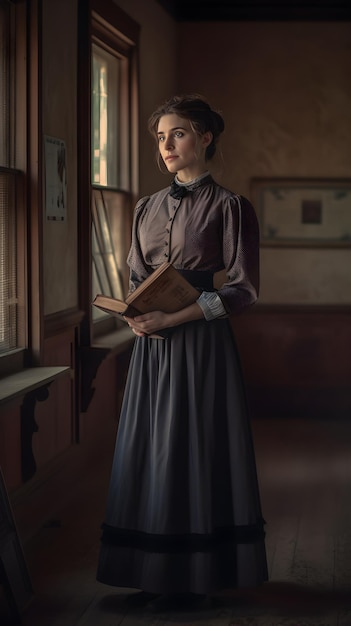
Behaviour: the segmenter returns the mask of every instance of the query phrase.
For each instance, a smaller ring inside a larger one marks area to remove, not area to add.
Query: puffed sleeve
[[[239,313],[256,302],[259,292],[259,229],[257,217],[254,209],[250,202],[242,196],[232,195],[223,202],[223,260],[226,271],[227,280],[217,292],[221,299],[228,314]]]
[[[150,272],[150,268],[145,264],[141,250],[138,235],[138,230],[139,224],[142,219],[144,212],[147,208],[147,204],[149,200],[149,196],[140,199],[135,206],[133,220],[131,241],[131,245],[127,259],[127,263],[129,267],[129,294],[135,291],[138,285],[146,279]]]

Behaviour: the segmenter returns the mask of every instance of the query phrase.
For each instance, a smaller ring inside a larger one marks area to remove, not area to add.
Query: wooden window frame
[[[11,141],[12,145],[9,166],[2,169],[4,175],[15,178],[14,204],[15,210],[14,220],[15,246],[17,319],[16,338],[15,346],[6,351],[1,353],[0,364],[0,376],[5,376],[21,370],[29,363],[29,331],[28,298],[28,214],[27,210],[28,192],[27,184],[28,164],[27,160],[28,140],[28,69],[31,63],[31,58],[29,45],[30,37],[28,26],[28,12],[27,1],[9,2],[10,11],[12,46],[15,62],[11,72],[13,72],[12,97],[11,108],[13,112],[10,122]]]
[[[124,177],[123,182],[128,186],[131,200],[131,212],[138,195],[139,174],[138,167],[138,52],[139,26],[111,0],[80,0],[78,10],[79,35],[78,40],[78,109],[79,113],[78,144],[78,169],[79,181],[78,185],[79,219],[79,296],[80,306],[85,315],[81,325],[80,342],[82,346],[91,346],[97,331],[92,320],[92,204],[92,191],[95,186],[91,184],[91,72],[92,42],[102,42],[106,49],[116,50],[119,44],[121,53],[128,54],[130,71],[128,78],[131,87],[129,101],[124,104],[129,107],[128,116],[131,124],[125,130],[129,147],[128,180]],[[112,331],[117,325],[112,319],[106,325],[102,325],[104,332]],[[125,190],[114,190],[118,193]]]

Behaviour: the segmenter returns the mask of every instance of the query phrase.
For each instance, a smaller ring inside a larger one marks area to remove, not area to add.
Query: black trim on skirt
[[[264,540],[265,535],[264,526],[265,522],[263,520],[256,524],[220,528],[209,534],[151,534],[139,531],[132,531],[125,529],[120,529],[104,524],[102,526],[103,533],[101,539],[102,543],[110,545],[139,549],[147,552],[160,553],[179,553],[210,552],[222,548],[224,544],[245,544],[256,543]]]

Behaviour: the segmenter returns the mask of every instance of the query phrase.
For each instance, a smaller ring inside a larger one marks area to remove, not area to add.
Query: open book
[[[112,297],[99,294],[93,299],[93,305],[113,315],[118,315],[132,317],[145,313],[158,310],[168,313],[175,312],[195,302],[199,296],[199,291],[194,287],[168,262],[164,262],[123,301]]]

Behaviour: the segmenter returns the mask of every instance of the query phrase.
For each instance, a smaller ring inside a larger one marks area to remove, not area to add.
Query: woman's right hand
[[[162,311],[155,311],[136,316],[133,318],[125,317],[127,322],[137,336],[142,336],[154,334],[158,331],[180,325],[189,321],[193,321],[205,317],[201,308],[196,302],[174,313],[165,313]]]
[[[169,319],[170,315],[161,311],[154,311],[152,312],[136,316],[134,318],[126,317],[125,315],[125,319],[130,327],[137,336],[151,335],[165,328],[169,328],[171,323]]]

